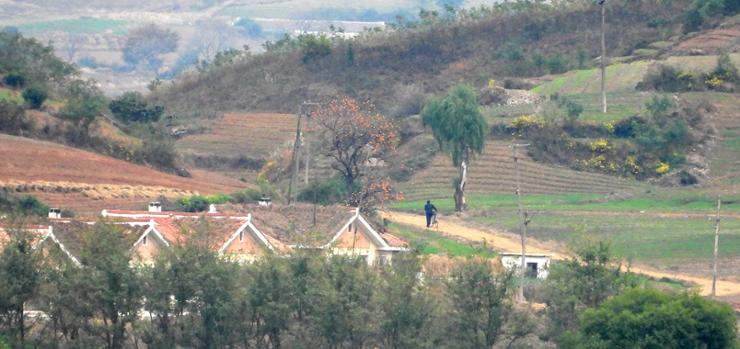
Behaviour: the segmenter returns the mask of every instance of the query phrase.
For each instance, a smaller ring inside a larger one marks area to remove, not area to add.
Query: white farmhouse
[[[526,254],[525,257],[526,269],[525,276],[533,278],[544,279],[548,277],[551,255],[545,254]],[[502,265],[508,270],[516,268],[517,274],[521,266],[521,253],[509,252],[500,253]]]

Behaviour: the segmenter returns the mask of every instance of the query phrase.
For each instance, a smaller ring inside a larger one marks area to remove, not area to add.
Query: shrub
[[[689,72],[683,72],[669,65],[661,64],[654,68],[653,67],[639,84],[635,87],[639,90],[653,90],[667,92],[679,92],[697,90],[703,90],[703,84],[704,80],[697,74]]]
[[[188,212],[199,212],[206,211],[210,203],[205,196],[197,195],[193,195],[193,196],[181,198],[177,200],[177,205],[179,209]]]
[[[252,188],[251,188],[240,191],[231,194],[231,203],[252,203],[258,201],[263,196],[261,190]]]
[[[611,145],[610,145],[608,140],[603,138],[602,138],[595,140],[590,143],[590,147],[593,152],[602,153],[609,152],[607,151],[611,150]]]
[[[141,160],[157,168],[165,170],[171,170],[176,168],[177,151],[174,148],[174,143],[166,140],[156,139],[153,136],[144,140],[142,147],[139,152]]]
[[[134,122],[154,122],[158,121],[164,111],[164,107],[158,106],[148,107],[141,94],[137,92],[127,92],[109,103],[109,110],[120,120],[127,123]]]
[[[0,192],[0,212],[7,213],[11,213],[23,215],[44,216],[48,214],[49,207],[33,196],[24,196],[19,198],[8,195],[1,191]]]
[[[1,102],[0,100],[0,132],[11,134],[18,134],[22,130],[28,126],[24,114],[23,108],[13,103]]]
[[[28,105],[33,109],[38,109],[42,106],[48,95],[45,89],[38,87],[31,87],[23,91],[22,96]]]
[[[342,202],[347,197],[346,187],[340,179],[335,178],[330,180],[315,182],[310,184],[299,193],[298,200],[317,204],[326,205]]]
[[[4,78],[4,83],[9,86],[15,88],[20,88],[24,86],[25,86],[27,80],[25,74],[19,73],[8,73]]]
[[[573,121],[581,115],[584,109],[583,105],[568,98],[563,97],[558,99],[558,106],[565,109],[570,120]]]
[[[579,343],[578,348],[735,348],[737,343],[736,319],[730,306],[691,293],[671,294],[652,289],[631,289],[606,301],[597,309],[588,309],[582,314],[581,326],[574,340]]]
[[[670,165],[667,163],[662,162],[658,162],[655,171],[657,174],[662,175],[668,173],[670,170]]]
[[[319,35],[305,34],[298,37],[298,46],[300,47],[303,57],[302,59],[305,64],[327,56],[331,53],[331,42],[327,36],[323,34]]]
[[[719,56],[717,66],[714,71],[709,76],[713,78],[718,78],[727,82],[736,83],[740,82],[740,76],[738,72],[738,68],[733,64],[729,55],[725,53]]]

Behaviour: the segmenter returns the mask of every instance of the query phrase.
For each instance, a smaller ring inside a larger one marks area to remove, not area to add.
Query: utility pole
[[[519,301],[525,301],[524,294],[524,280],[526,273],[526,237],[528,220],[527,222],[527,214],[524,209],[522,199],[519,164],[517,153],[517,149],[520,147],[526,147],[530,144],[512,144],[512,152],[515,170],[516,182],[516,189],[518,212],[520,223],[521,251],[520,280],[518,295]]]
[[[311,154],[310,153],[310,145],[308,132],[312,131],[311,130],[311,120],[312,120],[310,112],[307,112],[306,115],[307,119],[306,120],[306,125],[307,135],[304,137],[306,153],[305,158],[305,172],[304,185],[308,186],[309,182],[309,178],[310,158]],[[308,101],[301,104],[304,106],[318,106],[321,104],[317,103]]]
[[[606,0],[600,0],[599,4],[601,7],[601,57],[600,61],[601,75],[601,86],[602,108],[602,113],[607,113],[607,104],[605,87],[606,83],[606,54],[605,31],[605,6]]]
[[[717,197],[717,207],[715,221],[715,234],[714,239],[713,262],[713,269],[712,286],[711,293],[712,297],[716,296],[716,284],[718,273],[718,254],[719,240],[720,218],[721,198],[719,194]]]
[[[293,169],[288,190],[288,204],[292,204],[294,191],[297,192],[297,182],[299,169],[300,155],[299,155],[301,144],[301,120],[304,113],[304,107],[310,105],[319,105],[318,103],[314,103],[309,101],[305,101],[299,106],[299,110],[297,118],[296,136],[293,148],[291,162],[293,165]],[[306,185],[308,182],[308,157],[311,154],[307,154],[306,173]],[[308,115],[306,116],[310,119]]]

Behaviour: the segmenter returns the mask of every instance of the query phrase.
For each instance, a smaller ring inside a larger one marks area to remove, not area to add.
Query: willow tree
[[[432,129],[433,135],[438,142],[441,150],[449,155],[454,166],[459,167],[459,175],[453,182],[455,190],[454,196],[456,211],[461,212],[465,206],[465,198],[464,193],[467,180],[467,172],[470,161],[483,150],[488,126],[480,112],[476,92],[469,85],[457,85],[451,89],[443,99],[434,99],[427,103],[422,112],[423,123]]]

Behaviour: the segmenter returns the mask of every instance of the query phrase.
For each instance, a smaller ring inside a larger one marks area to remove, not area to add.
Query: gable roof
[[[314,206],[305,204],[299,204],[292,206],[278,206],[274,205],[268,208],[247,205],[237,209],[244,209],[253,211],[252,222],[263,234],[273,237],[289,245],[298,245],[319,247],[331,239],[340,228],[346,224],[355,214],[354,210],[347,207],[335,206],[324,207],[320,206],[315,206],[315,224],[314,220]]]
[[[404,251],[408,250],[405,241],[397,237],[390,234],[381,234],[363,217],[358,209],[356,209],[354,214],[335,234],[329,243],[323,246],[324,248],[328,248],[335,244],[346,231],[347,231],[351,224],[356,224],[361,226],[369,239],[379,250],[388,251]]]
[[[388,234],[380,234],[377,228],[360,213],[358,209],[345,206],[323,206],[300,203],[290,206],[277,206],[263,207],[256,205],[231,206],[227,208],[232,210],[253,212],[252,220],[255,226],[268,236],[274,236],[287,244],[295,246],[327,248],[332,245],[351,224],[360,224],[367,233],[368,237],[374,245],[381,249],[389,251],[407,251],[408,243],[401,238]]]
[[[284,253],[288,251],[287,246],[275,238],[263,233],[253,224],[251,215],[237,214],[205,213],[163,212],[165,213],[138,211],[113,211],[103,210],[103,216],[125,219],[129,222],[146,222],[149,228],[143,232],[134,244],[134,248],[140,244],[145,236],[153,234],[167,246],[183,243],[194,237],[203,239],[209,247],[221,253],[225,251],[229,244],[242,233],[247,233],[265,248],[271,251]]]

